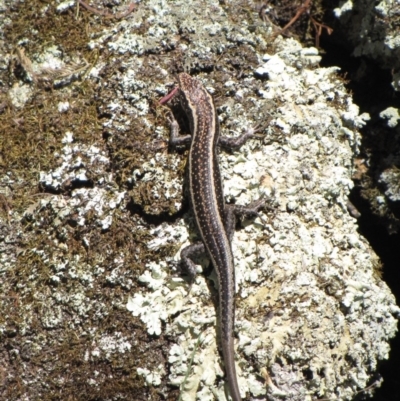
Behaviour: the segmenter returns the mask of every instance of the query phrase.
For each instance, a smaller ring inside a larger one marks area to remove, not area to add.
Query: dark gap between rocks
[[[393,90],[391,83],[391,72],[380,68],[376,63],[365,58],[356,58],[351,56],[351,50],[343,34],[336,29],[332,36],[324,35],[321,39],[321,46],[326,53],[323,57],[321,63],[322,67],[337,66],[341,67],[341,74],[348,82],[347,87],[352,93],[354,101],[360,108],[360,112],[368,112],[372,118],[362,130],[362,143],[359,154],[364,155],[367,146],[370,150],[372,145],[369,135],[371,129],[377,122],[377,114],[389,106],[400,107],[400,95]],[[378,217],[374,215],[367,201],[361,197],[360,192],[361,188],[356,184],[350,195],[350,200],[362,215],[358,220],[359,231],[368,241],[383,263],[382,274],[383,279],[388,285],[394,294],[398,304],[400,300],[400,233],[389,235],[385,222],[380,221]],[[389,343],[391,347],[389,360],[380,362],[377,372],[384,378],[382,386],[374,392],[372,399],[361,393],[356,399],[370,399],[374,401],[400,401],[400,371],[398,367],[400,363],[400,334]]]

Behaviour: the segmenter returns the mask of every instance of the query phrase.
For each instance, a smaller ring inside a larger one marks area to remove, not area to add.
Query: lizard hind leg
[[[235,230],[236,221],[236,217],[249,216],[256,216],[260,217],[259,210],[263,208],[265,204],[265,199],[261,198],[255,201],[254,201],[247,206],[236,205],[232,205],[226,204],[225,207],[224,225],[229,240],[231,241]]]
[[[180,262],[183,270],[188,274],[190,283],[193,284],[197,271],[196,265],[193,261],[193,258],[206,254],[205,246],[203,242],[197,242],[182,249],[181,254],[181,260]]]

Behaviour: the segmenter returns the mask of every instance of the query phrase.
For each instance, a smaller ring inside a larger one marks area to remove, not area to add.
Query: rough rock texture
[[[315,48],[304,48],[294,39],[275,38],[255,10],[238,2],[224,8],[216,1],[171,2],[156,0],[137,5],[137,10],[116,21],[97,16],[71,2],[26,7],[25,3],[3,3],[9,17],[2,25],[2,34],[16,42],[18,53],[1,42],[0,77],[4,91],[0,122],[7,134],[2,138],[1,217],[3,241],[1,257],[0,397],[9,400],[70,398],[75,399],[141,399],[225,400],[223,367],[217,350],[215,273],[198,275],[191,289],[178,269],[179,250],[195,239],[196,231],[184,198],[185,152],[168,151],[169,109],[157,102],[175,84],[174,72],[186,70],[199,77],[215,98],[223,134],[235,136],[248,127],[257,125],[264,139],[251,141],[238,152],[220,155],[226,200],[246,204],[262,196],[267,198],[267,209],[254,221],[243,221],[233,240],[237,287],[236,341],[239,382],[242,394],[258,399],[299,401],[335,397],[350,400],[369,384],[379,360],[388,358],[388,341],[395,333],[399,310],[391,293],[379,276],[379,261],[357,230],[356,221],[347,213],[347,196],[352,186],[353,160],[360,142],[358,131],[369,117],[360,114],[333,68],[318,68],[320,57]],[[184,131],[188,125],[176,103],[171,106]],[[123,13],[129,5],[115,2],[110,9]],[[199,271],[207,266],[207,259],[199,259]],[[18,29],[33,21],[29,32]]]
[[[353,50],[353,56],[358,57],[365,56],[374,60],[380,64],[383,68],[393,69],[393,80],[392,85],[396,90],[400,90],[400,77],[397,72],[400,68],[400,42],[398,28],[400,16],[400,2],[397,0],[385,0],[381,1],[369,0],[348,0],[340,2],[340,5],[334,11],[335,16],[339,19],[341,24],[346,27],[347,39],[352,44]]]
[[[364,157],[359,159],[359,167],[356,179],[360,188],[361,197],[367,201],[370,209],[380,223],[384,225],[390,234],[400,232],[400,188],[397,181],[400,164],[400,133],[398,123],[398,111],[399,103],[395,94],[390,94],[384,99],[377,98],[371,106],[371,123],[364,131],[364,142],[362,150]],[[355,78],[362,86],[371,86],[370,94],[373,99],[375,90],[371,84],[375,79],[377,87],[385,85],[382,75],[376,72],[372,74],[368,59],[371,60],[382,68],[390,71],[392,86],[395,91],[400,91],[400,39],[399,32],[400,10],[400,2],[396,0],[375,1],[371,0],[348,0],[339,4],[334,13],[340,23],[338,30],[342,31],[343,42],[352,49],[352,56],[363,59]]]

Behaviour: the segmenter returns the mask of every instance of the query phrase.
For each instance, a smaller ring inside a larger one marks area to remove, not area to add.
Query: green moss
[[[58,13],[56,10],[57,3],[44,0],[35,0],[27,2],[18,2],[9,7],[8,16],[13,23],[5,28],[5,35],[10,42],[15,46],[22,41],[26,50],[30,54],[40,53],[49,46],[56,44],[67,54],[73,54],[77,52],[88,53],[87,43],[91,32],[101,29],[90,13],[80,12],[78,19],[76,16],[76,7],[71,8],[62,13]]]
[[[87,213],[85,226],[77,226],[74,211],[56,224],[57,215],[51,206],[41,206],[40,200],[50,201],[54,195],[38,185],[40,171],[50,172],[61,164],[62,139],[67,131],[73,132],[74,141],[80,145],[101,144],[103,140],[103,130],[98,111],[98,94],[96,84],[83,78],[63,87],[54,88],[51,82],[31,83],[32,96],[22,109],[16,109],[5,94],[1,94],[0,129],[0,168],[10,176],[10,191],[1,193],[1,217],[19,231],[14,264],[2,277],[2,303],[0,317],[2,350],[9,349],[13,360],[8,361],[8,379],[2,382],[1,397],[11,401],[27,396],[31,399],[45,401],[64,399],[89,400],[122,397],[141,399],[146,392],[142,378],[136,375],[136,367],[158,363],[166,357],[154,341],[150,350],[145,346],[147,335],[124,306],[135,275],[142,274],[146,257],[154,257],[145,245],[148,238],[146,231],[137,230],[135,218],[127,219],[127,211],[115,211],[113,223],[108,231],[102,232],[93,213]],[[4,34],[11,54],[13,47],[23,45],[26,57],[33,61],[49,47],[56,45],[67,58],[80,57],[93,64],[97,55],[86,46],[90,34],[101,30],[113,21],[102,20],[82,9],[77,20],[75,7],[59,15],[55,9],[56,4],[45,1],[18,2],[7,11],[12,23],[5,28]],[[114,352],[107,358],[102,351],[98,357],[85,358],[103,336],[120,334],[133,346],[128,352]],[[131,150],[117,141],[122,150],[115,151],[114,166],[127,166],[121,170],[121,185],[132,168]],[[20,72],[16,56],[8,71],[0,77],[11,86],[26,79]],[[57,192],[66,199],[71,196],[72,186],[67,183]],[[57,105],[67,100],[71,103],[69,109],[61,114]],[[118,276],[114,283],[109,278],[118,267]],[[145,131],[139,140],[152,141]],[[34,212],[24,217],[23,213],[31,207]],[[116,259],[122,257],[125,261],[120,267]],[[46,327],[46,321],[52,321],[53,327]],[[85,246],[84,238],[88,239],[89,246]],[[85,275],[94,280],[85,280]]]

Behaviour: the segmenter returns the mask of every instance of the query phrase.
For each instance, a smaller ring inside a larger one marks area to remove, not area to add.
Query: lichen
[[[260,218],[243,222],[233,241],[237,286],[235,342],[241,393],[261,398],[299,400],[314,396],[351,398],[370,380],[378,360],[388,357],[388,339],[394,335],[398,310],[393,297],[375,271],[379,264],[370,247],[359,237],[354,220],[346,213],[347,196],[352,185],[352,158],[360,144],[357,130],[366,121],[352,102],[334,68],[318,68],[319,54],[315,48],[304,48],[294,39],[273,38],[270,27],[247,5],[225,8],[217,1],[172,2],[156,0],[138,4],[137,10],[124,19],[109,20],[68,2],[51,3],[6,1],[7,15],[1,27],[0,79],[10,96],[13,85],[29,88],[29,96],[15,110],[9,98],[0,94],[1,165],[5,172],[0,179],[0,259],[2,300],[0,318],[1,356],[7,376],[1,377],[0,398],[55,400],[61,392],[64,398],[111,400],[120,399],[224,399],[226,386],[218,347],[216,323],[217,293],[216,274],[198,274],[191,288],[178,266],[180,250],[198,237],[184,195],[186,152],[168,150],[169,113],[175,113],[184,133],[189,127],[177,105],[161,106],[157,102],[175,83],[175,73],[184,69],[197,76],[214,95],[223,135],[236,136],[251,126],[257,126],[262,139],[249,141],[239,152],[219,154],[226,200],[244,204],[265,196],[268,203]],[[50,80],[32,80],[11,45],[22,46],[36,73],[52,67]],[[58,82],[56,72],[80,62],[85,66],[74,78]],[[207,271],[208,258],[199,258],[198,272]],[[198,14],[199,9],[213,11]],[[122,3],[114,8],[125,9]]]

